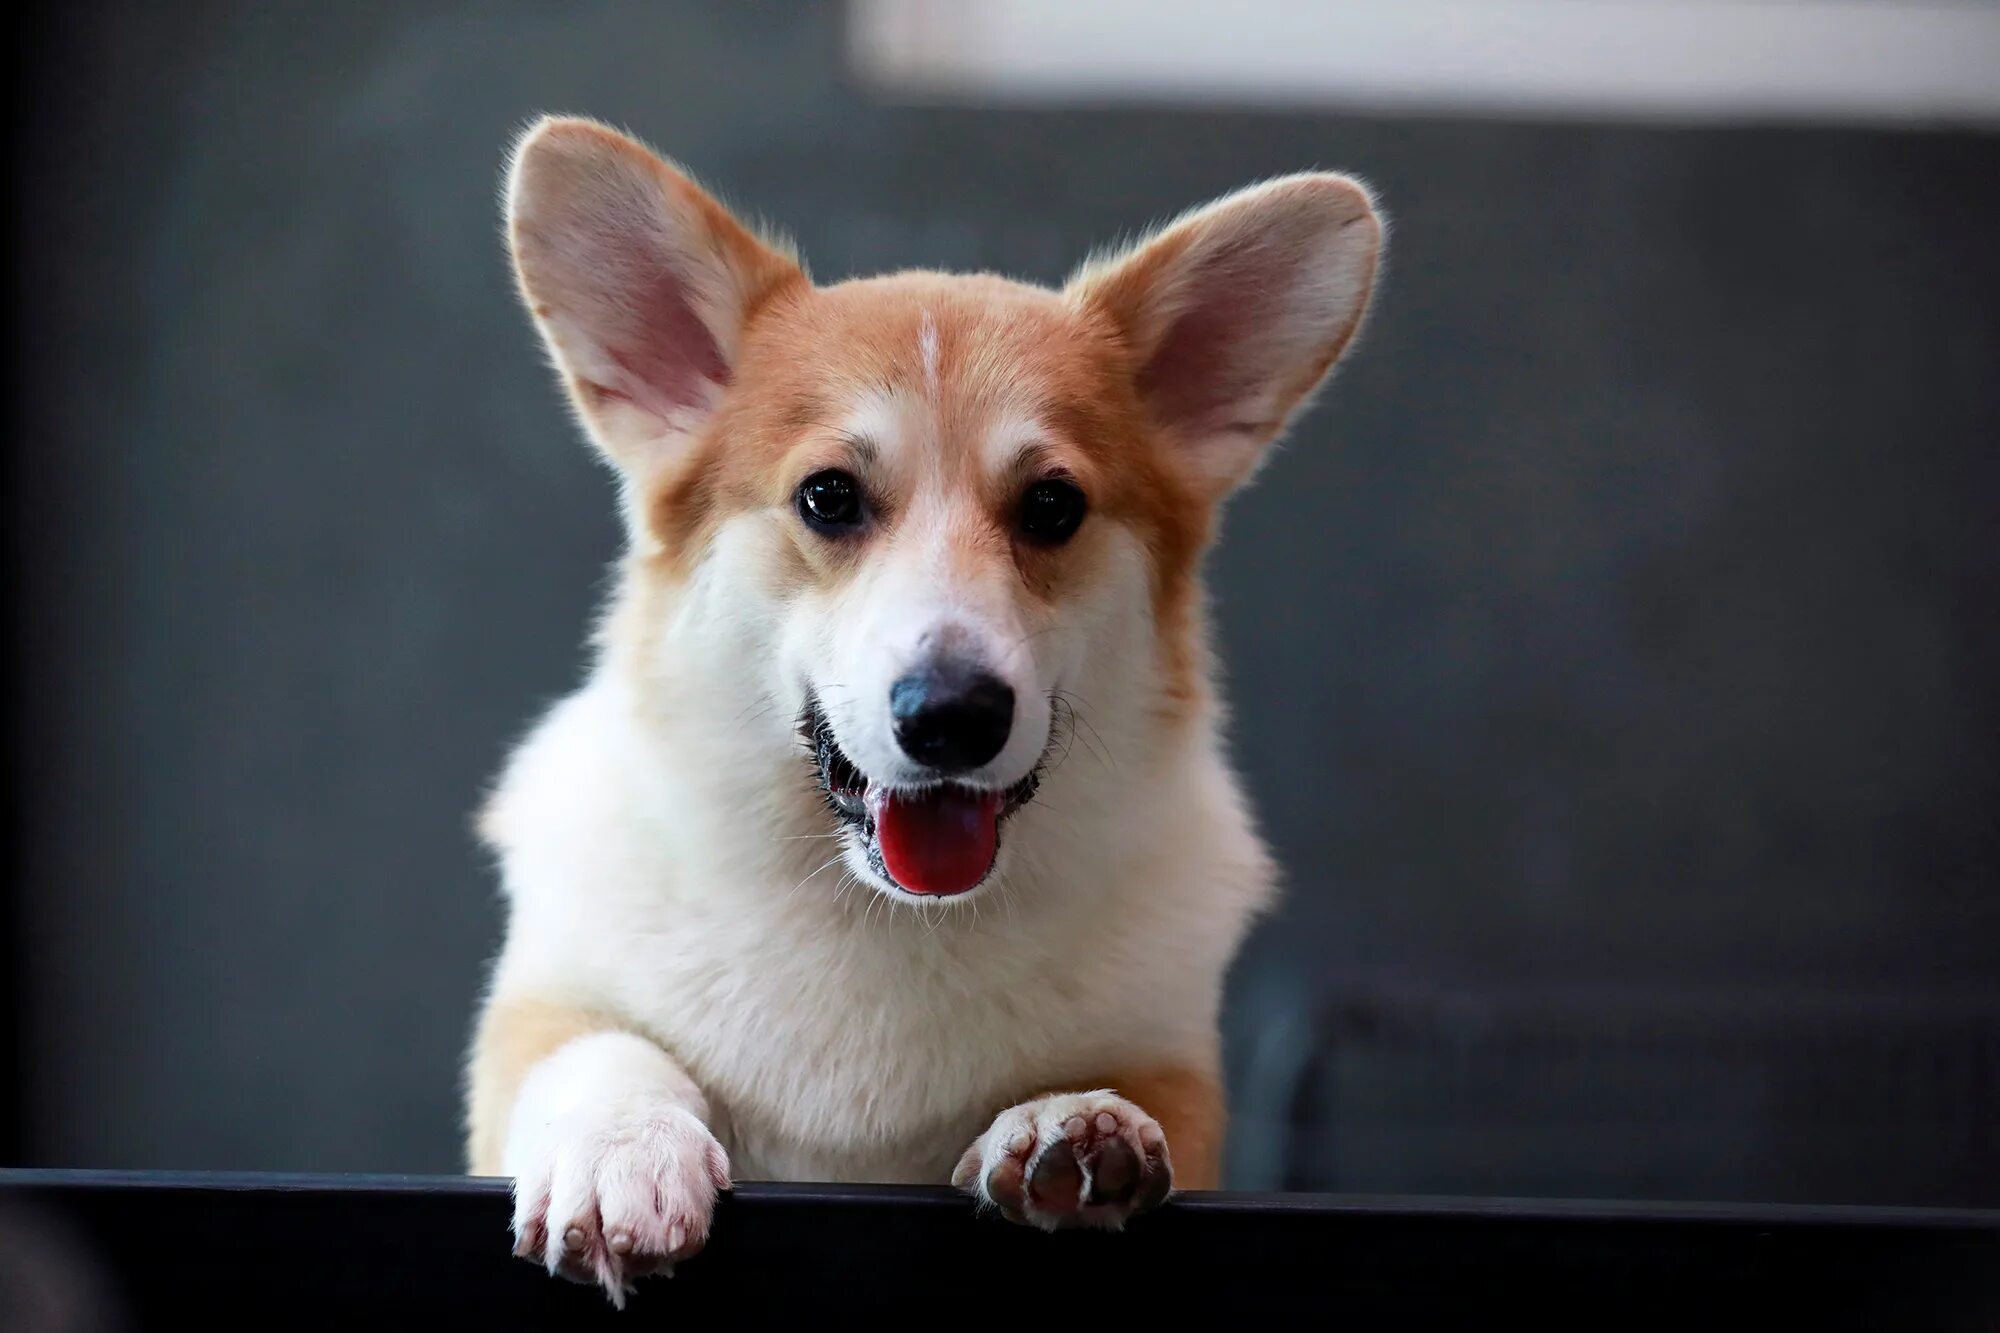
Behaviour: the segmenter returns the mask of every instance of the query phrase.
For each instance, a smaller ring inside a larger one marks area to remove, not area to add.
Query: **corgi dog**
[[[1357,335],[1377,274],[1384,227],[1368,188],[1350,177],[1312,172],[1268,181],[1203,206],[1052,290],[995,276],[911,271],[820,286],[788,247],[742,223],[685,173],[626,135],[584,118],[545,118],[519,140],[508,173],[505,222],[520,291],[584,432],[616,474],[627,541],[585,679],[514,748],[478,819],[499,866],[509,917],[468,1058],[468,1168],[514,1179],[516,1253],[622,1300],[638,1277],[668,1269],[703,1246],[717,1193],[737,1179],[947,1183],[1025,1225],[1116,1227],[1180,1189],[1218,1186],[1224,1121],[1218,1017],[1227,967],[1274,888],[1274,869],[1226,756],[1200,578],[1219,514]]]

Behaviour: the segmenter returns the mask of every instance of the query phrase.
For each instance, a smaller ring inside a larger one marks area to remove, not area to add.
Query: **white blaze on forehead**
[[[938,328],[932,314],[926,310],[922,317],[918,341],[919,351],[927,397],[935,404],[940,398],[939,339]]]

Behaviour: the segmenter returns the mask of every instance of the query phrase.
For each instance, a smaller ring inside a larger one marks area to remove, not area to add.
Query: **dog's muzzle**
[[[872,870],[911,894],[942,898],[965,893],[983,883],[997,858],[1000,824],[1035,795],[1043,766],[1007,789],[984,789],[945,779],[919,788],[889,789],[874,784],[841,750],[817,699],[809,695],[799,730],[810,751],[819,785],[833,813],[863,838]],[[1013,692],[1003,685],[1005,716],[999,719],[1000,698],[990,677],[905,687],[907,677],[895,687],[903,692],[897,726],[899,744],[915,759],[925,750],[956,764],[928,763],[936,772],[964,771],[986,762],[1004,746],[1013,711]],[[898,712],[898,695],[892,691],[891,712]]]

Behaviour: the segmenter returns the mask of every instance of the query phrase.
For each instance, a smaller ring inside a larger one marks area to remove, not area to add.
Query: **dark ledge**
[[[672,1279],[649,1279],[621,1318],[595,1291],[553,1280],[508,1254],[506,1183],[455,1178],[0,1171],[0,1326],[19,1329],[26,1302],[109,1298],[128,1328],[152,1329],[233,1311],[264,1327],[536,1329],[594,1324],[650,1328],[691,1314],[826,1321],[893,1310],[953,1326],[1005,1320],[1054,1327],[1107,1324],[1147,1314],[1295,1314],[1325,1328],[1566,1325],[1611,1330],[1693,1320],[1726,1327],[1751,1317],[1782,1319],[1771,1328],[2000,1328],[2000,1211],[1684,1205],[1215,1194],[1183,1197],[1119,1234],[1037,1234],[980,1216],[946,1189],[746,1184],[722,1201],[711,1246]]]

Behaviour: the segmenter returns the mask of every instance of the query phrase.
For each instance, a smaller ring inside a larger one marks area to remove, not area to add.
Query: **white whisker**
[[[844,852],[840,852],[818,867],[797,883],[786,895],[787,901],[794,895],[808,882],[826,869],[837,863],[843,859]]]

